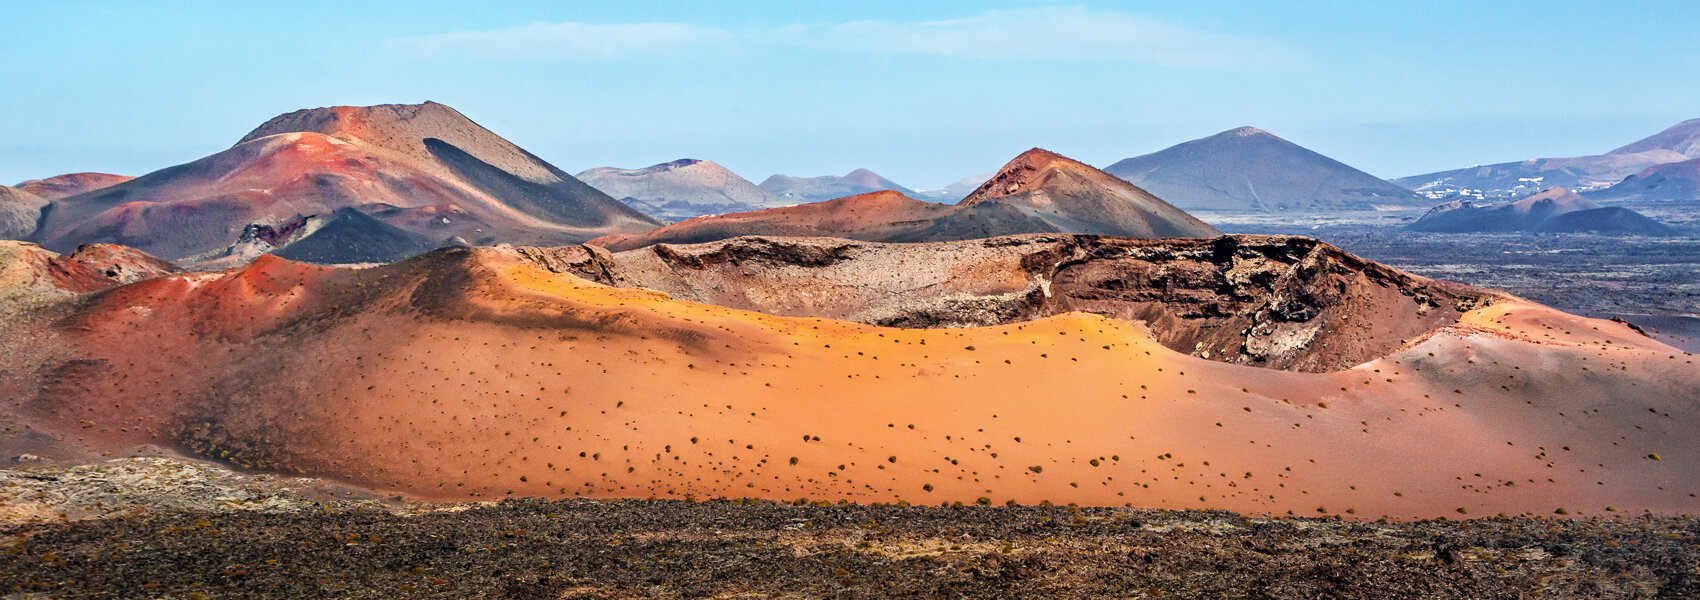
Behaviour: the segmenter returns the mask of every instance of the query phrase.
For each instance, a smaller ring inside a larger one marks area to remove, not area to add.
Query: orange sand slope
[[[1483,308],[1386,358],[1335,373],[1297,373],[1211,362],[1168,351],[1133,323],[1075,312],[1010,326],[952,330],[892,329],[828,320],[777,317],[679,301],[643,289],[614,289],[538,269],[503,250],[450,248],[394,265],[358,271],[313,267],[267,256],[237,271],[150,280],[91,295],[67,316],[16,323],[0,347],[28,343],[42,359],[24,365],[0,351],[0,392],[31,425],[96,450],[163,442],[241,465],[333,477],[370,487],[431,498],[712,496],[915,502],[1059,502],[1406,518],[1514,513],[1693,512],[1700,492],[1700,373],[1692,358],[1613,322],[1585,319],[1520,301]]]

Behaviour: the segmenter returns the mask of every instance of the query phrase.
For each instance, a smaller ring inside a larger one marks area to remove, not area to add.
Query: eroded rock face
[[[1068,235],[1022,235],[969,241],[916,244],[876,244],[824,238],[739,238],[703,244],[655,246],[608,255],[595,246],[515,250],[550,271],[568,272],[612,286],[653,288],[681,299],[780,315],[844,319],[889,326],[920,328],[981,326],[1025,321],[1074,310],[1147,323],[1156,339],[1172,349],[1215,360],[1289,370],[1318,372],[1344,369],[1396,350],[1407,340],[1455,320],[1462,313],[1506,297],[1496,292],[1416,276],[1364,260],[1310,238],[1275,236],[1228,236],[1212,239],[1139,239]]]

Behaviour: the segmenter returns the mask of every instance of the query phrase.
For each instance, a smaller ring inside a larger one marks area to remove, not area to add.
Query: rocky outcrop
[[[89,244],[78,247],[74,252],[62,255],[26,242],[0,241],[0,318],[28,307],[174,273],[182,272],[176,266],[135,249],[111,244]]]
[[[681,299],[781,315],[845,319],[880,325],[916,328],[984,326],[1025,321],[1077,310],[1147,324],[1156,340],[1173,349],[1213,360],[1297,371],[1330,371],[1346,368],[1391,352],[1409,339],[1456,320],[1461,313],[1505,297],[1497,292],[1423,278],[1367,261],[1310,238],[1275,236],[1226,236],[1214,239],[1139,239],[1073,235],[1021,235],[970,241],[917,244],[876,244],[837,239],[747,237],[695,245],[660,245],[608,255],[593,246],[556,249],[519,248],[515,251],[550,271],[571,273],[612,286],[652,288]]]

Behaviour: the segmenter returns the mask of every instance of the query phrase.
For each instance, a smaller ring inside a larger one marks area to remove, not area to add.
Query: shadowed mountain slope
[[[36,229],[42,210],[48,204],[48,200],[22,189],[0,186],[0,240],[21,240],[29,238]]]

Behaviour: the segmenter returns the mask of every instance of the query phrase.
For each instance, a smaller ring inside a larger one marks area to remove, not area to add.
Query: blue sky
[[[1700,45],[1693,44],[1698,2],[1150,2],[662,2],[648,3],[508,2],[498,6],[429,2],[44,2],[0,0],[0,82],[0,184],[78,170],[139,174],[216,152],[273,115],[304,107],[437,100],[572,173],[593,166],[638,167],[683,157],[712,159],[757,182],[775,172],[811,176],[867,167],[912,187],[929,188],[993,169],[1028,147],[1041,146],[1099,166],[1241,125],[1255,125],[1385,178],[1521,158],[1600,153],[1700,113]]]

